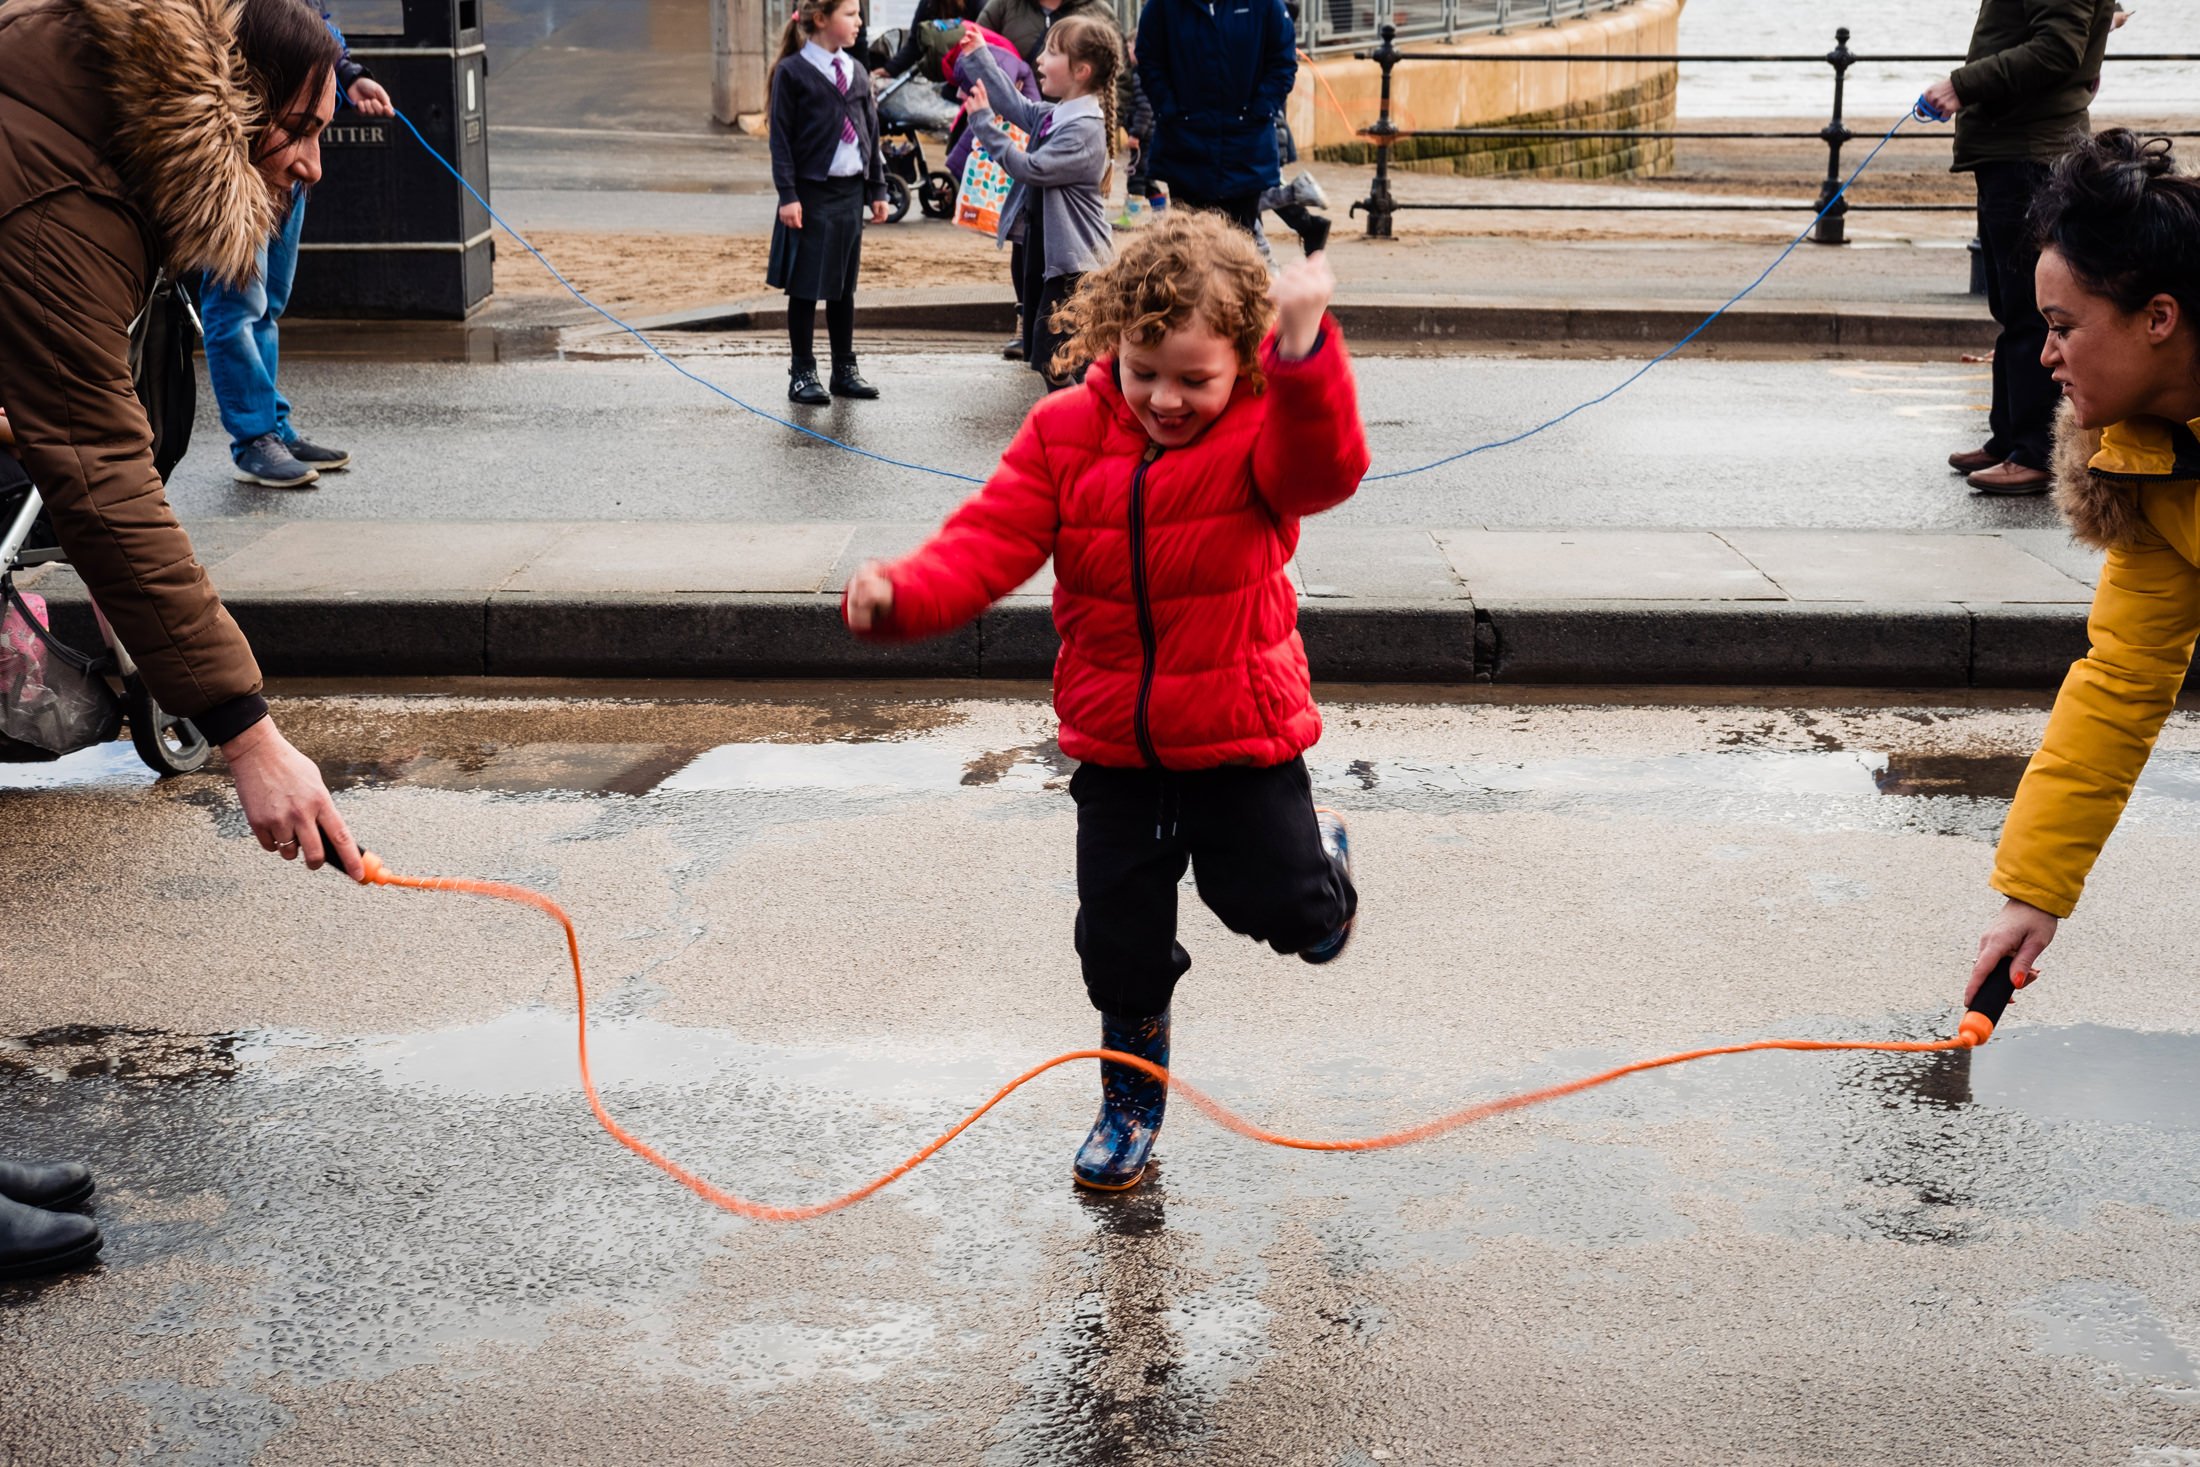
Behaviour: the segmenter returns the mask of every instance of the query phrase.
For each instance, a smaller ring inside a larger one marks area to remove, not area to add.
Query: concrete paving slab
[[[568,525],[542,522],[446,523],[411,521],[294,521],[274,530],[210,568],[224,595],[248,597],[311,594],[379,596],[468,591],[484,593],[497,589],[568,533]]]
[[[2104,553],[2075,540],[2067,529],[2058,526],[2053,528],[2016,528],[2000,531],[2000,536],[2043,562],[2090,587],[2097,587]]]
[[[1384,600],[1465,599],[1468,594],[1433,535],[1427,529],[1341,526],[1318,519],[1305,526],[1296,562],[1305,595],[1315,598],[1360,598]]]
[[[549,594],[722,592],[727,593],[809,593],[824,590],[854,530],[849,524],[813,523],[771,525],[723,523],[623,522],[576,526],[504,584],[505,590]]]
[[[2090,602],[2091,588],[1997,535],[1919,535],[1883,532],[1743,530],[1727,532],[1723,538],[1795,600],[1903,603],[2043,603]]]
[[[1453,529],[1433,533],[1470,594],[1478,600],[1785,600],[1783,591],[1718,536],[1709,533],[1621,530],[1504,531]]]

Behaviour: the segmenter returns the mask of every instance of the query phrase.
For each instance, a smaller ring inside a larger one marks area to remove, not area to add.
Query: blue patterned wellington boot
[[[1167,1084],[1131,1066],[1102,1062],[1102,1107],[1094,1126],[1076,1156],[1073,1173],[1078,1184],[1095,1190],[1120,1191],[1136,1186],[1144,1174],[1166,1110]],[[1166,1068],[1170,1052],[1170,1015],[1166,1012],[1144,1020],[1103,1014],[1102,1048],[1139,1056]]]

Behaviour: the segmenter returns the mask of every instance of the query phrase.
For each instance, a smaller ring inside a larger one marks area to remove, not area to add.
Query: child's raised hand
[[[1301,360],[1312,352],[1334,291],[1335,279],[1324,254],[1318,253],[1283,271],[1271,285],[1270,296],[1278,308],[1277,342],[1279,350],[1287,360]]]
[[[977,50],[985,41],[976,26],[965,25],[957,49],[959,53],[967,55]]]
[[[891,612],[894,601],[894,587],[881,561],[871,561],[860,567],[848,581],[844,594],[844,617],[851,630],[858,633],[868,632]]]
[[[983,82],[972,82],[965,93],[966,108],[971,112],[991,112],[989,96]]]
[[[800,231],[803,226],[803,213],[802,206],[798,201],[780,205],[777,214],[779,221],[791,230]]]

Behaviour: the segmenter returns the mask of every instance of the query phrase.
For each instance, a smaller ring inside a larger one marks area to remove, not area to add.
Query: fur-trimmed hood
[[[6,145],[16,151],[29,197],[71,186],[114,197],[138,215],[166,265],[238,283],[250,278],[258,251],[277,223],[277,205],[249,156],[262,124],[234,48],[236,13],[232,0],[14,0],[0,8],[0,52],[23,85],[14,94],[44,125],[43,136],[18,136],[12,123]]]
[[[2059,410],[2055,435],[2053,502],[2079,541],[2103,550],[2136,541],[2146,522],[2140,491],[2147,484],[2200,479],[2200,456],[2190,442],[2191,432],[2180,433],[2176,425],[2152,418],[2136,418],[2098,431],[2078,427],[2073,410],[2066,400]]]

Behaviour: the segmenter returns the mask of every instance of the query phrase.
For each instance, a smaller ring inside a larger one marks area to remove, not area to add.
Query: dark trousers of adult
[[[2038,310],[2034,276],[2038,255],[2027,221],[2033,201],[2049,176],[2049,166],[2041,161],[1984,162],[1976,168],[1979,234],[1984,254],[1990,312],[2000,327],[1993,359],[1989,454],[2030,468],[2045,469],[2050,463],[2053,422],[2060,392],[2040,358],[2048,333]]]
[[[1258,192],[1243,196],[1225,199],[1204,198],[1198,195],[1178,192],[1172,183],[1170,197],[1171,207],[1206,211],[1222,214],[1249,234],[1253,231],[1261,213],[1260,196]]]
[[[1350,919],[1358,901],[1351,880],[1322,847],[1306,763],[1297,759],[1271,767],[1232,767],[1188,773],[1081,765],[1069,786],[1078,811],[1076,945],[1090,1002],[1103,1013],[1142,1019],[1164,1012],[1191,959],[1176,939],[1179,883],[1189,864],[1201,899],[1229,929],[1291,954],[1315,945]]]
[[[787,321],[791,353],[796,366],[815,370],[816,357],[814,349],[815,319],[818,302],[812,299],[789,298],[787,305]],[[825,302],[831,360],[836,366],[853,361],[854,299],[852,293]]]

